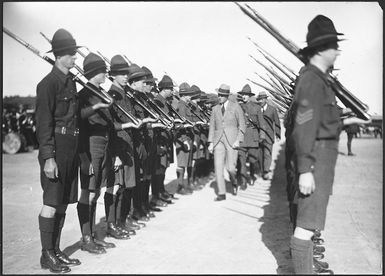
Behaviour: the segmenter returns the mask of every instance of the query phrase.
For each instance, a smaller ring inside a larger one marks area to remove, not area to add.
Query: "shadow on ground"
[[[285,144],[282,144],[277,157],[273,176],[269,190],[270,200],[269,204],[264,206],[264,216],[260,219],[263,223],[260,229],[262,236],[262,240],[265,245],[272,253],[276,260],[278,265],[277,270],[277,274],[292,274],[294,273],[291,260],[289,248],[290,238],[292,231],[290,225],[288,202],[287,198],[286,189],[285,153]]]

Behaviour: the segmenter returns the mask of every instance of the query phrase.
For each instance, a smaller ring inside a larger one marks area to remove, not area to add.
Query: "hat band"
[[[113,64],[112,63],[111,68],[110,70],[115,72],[118,71],[128,71],[129,69],[128,63],[121,63],[117,64]]]
[[[226,95],[230,94],[230,91],[225,89],[219,88],[218,90],[218,94],[225,95]]]
[[[165,83],[161,82],[157,85],[160,87],[166,88],[170,88],[171,87],[172,88],[174,86],[173,83],[169,82],[163,82]]]
[[[310,41],[307,42],[309,46],[310,45],[314,44],[322,40],[324,40],[334,38],[336,40],[338,40],[337,34],[324,34],[326,35],[322,35],[315,38]]]
[[[84,66],[84,74],[88,74],[96,70],[104,68],[106,69],[106,65],[104,61],[102,60],[98,60],[93,62],[92,62]]]
[[[76,49],[76,42],[74,39],[70,38],[66,39],[58,40],[53,40],[52,43],[52,51],[55,52],[61,51],[67,49],[73,48]]]

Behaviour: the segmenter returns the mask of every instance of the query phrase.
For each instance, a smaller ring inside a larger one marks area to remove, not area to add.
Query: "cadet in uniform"
[[[79,104],[81,111],[81,127],[79,151],[80,165],[81,195],[77,207],[79,222],[82,235],[81,245],[81,249],[94,254],[99,254],[106,253],[105,247],[115,247],[114,243],[108,243],[98,240],[94,237],[95,231],[95,220],[97,201],[100,194],[101,187],[111,184],[112,163],[110,145],[113,140],[114,132],[114,127],[111,115],[108,109],[109,105],[101,102],[103,101],[90,90],[100,91],[100,84],[105,83],[106,68],[106,64],[100,57],[93,53],[89,53],[85,58],[83,64],[84,74],[88,81],[87,85],[91,88],[84,87],[79,93]],[[97,109],[93,108],[93,113],[87,112],[90,106],[98,107],[102,107]]]
[[[307,46],[299,52],[307,61],[306,67],[302,69],[295,90],[293,104],[295,104],[295,118],[292,137],[295,148],[295,154],[297,167],[299,191],[298,196],[298,210],[295,230],[290,244],[295,273],[300,274],[313,274],[313,243],[311,239],[316,229],[323,230],[325,225],[326,211],[329,197],[332,193],[332,188],[334,177],[334,173],[338,152],[338,140],[340,129],[340,113],[337,107],[335,95],[328,81],[328,72],[333,65],[339,53],[337,35],[343,35],[336,31],[333,22],[328,18],[322,15],[318,15],[308,24],[308,32],[306,38]]]
[[[39,144],[39,151],[38,158],[40,166],[40,175],[43,192],[43,206],[38,217],[42,250],[40,261],[41,267],[55,273],[64,273],[70,271],[69,265],[80,265],[80,260],[70,258],[59,249],[61,233],[64,224],[67,206],[77,202],[78,192],[78,160],[79,110],[75,83],[69,74],[69,70],[75,65],[76,55],[76,42],[70,33],[62,28],[55,32],[52,41],[52,51],[55,57],[55,63],[50,73],[41,80],[37,86],[36,109],[36,119],[37,125],[36,133]]]
[[[191,128],[179,128],[176,132],[175,137],[175,141],[177,160],[177,167],[176,171],[177,175],[178,183],[177,193],[184,195],[193,193],[191,187],[185,186],[183,182],[185,172],[186,168],[191,167],[192,165],[192,155],[193,139],[194,137]],[[180,100],[177,104],[176,110],[180,116],[184,117],[188,120],[192,121],[192,116],[191,111],[187,104],[190,99],[192,92],[189,85],[185,82],[180,84],[179,89]]]
[[[243,98],[244,103],[240,104],[245,115],[246,130],[244,136],[244,141],[240,145],[238,156],[240,163],[241,188],[246,189],[248,180],[246,162],[247,158],[249,159],[250,167],[250,180],[249,184],[253,185],[257,178],[258,170],[258,163],[260,154],[259,147],[259,141],[260,137],[259,132],[263,118],[261,108],[256,102],[251,101],[251,96],[255,95],[251,91],[250,85],[246,84],[239,93]]]
[[[115,124],[121,127],[115,127],[116,131],[116,142],[112,145],[115,156],[114,166],[115,176],[115,192],[117,204],[115,212],[117,225],[125,229],[131,234],[135,234],[134,230],[139,230],[144,224],[139,224],[131,218],[130,214],[132,210],[131,206],[133,194],[133,190],[136,185],[135,172],[134,147],[133,142],[133,129],[139,128],[142,122],[138,118],[138,125],[135,124],[127,118],[127,115],[114,104],[111,111]],[[126,94],[124,90],[128,83],[129,65],[121,55],[115,55],[111,60],[111,65],[109,75],[113,78],[113,82],[108,92],[114,99],[115,103],[128,113],[134,114],[132,103]]]
[[[153,181],[155,181],[155,185],[156,189],[152,194],[155,201],[160,199],[166,202],[171,203],[172,195],[168,193],[165,189],[164,183],[166,170],[170,166],[171,157],[173,154],[173,135],[171,131],[165,128],[155,128],[155,140],[157,144],[156,146],[155,165],[155,171],[153,177]],[[171,112],[168,106],[167,98],[171,97],[174,87],[172,80],[169,76],[165,75],[162,79],[158,84],[159,92],[155,98],[155,102],[167,115],[172,116]]]

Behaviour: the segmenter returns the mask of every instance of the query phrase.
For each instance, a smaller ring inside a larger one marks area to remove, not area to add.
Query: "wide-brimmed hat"
[[[83,47],[81,46],[77,46],[75,40],[71,34],[67,30],[63,29],[58,29],[54,34],[52,39],[51,41],[52,49],[46,53],[53,52],[55,56],[57,56],[69,54],[74,54],[78,48]]]
[[[175,86],[172,80],[168,75],[164,75],[161,80],[158,84],[159,89],[161,90],[162,89],[168,88],[173,90],[174,86]]]
[[[208,97],[206,93],[202,91],[201,90],[200,97],[200,102],[206,102],[208,99]]]
[[[184,82],[180,84],[179,89],[179,94],[181,97],[184,96],[191,96],[191,95],[193,91],[191,91],[191,88],[189,84],[185,82]]]
[[[136,64],[131,64],[129,67],[129,73],[128,77],[129,81],[145,79],[146,73],[143,69]]]
[[[262,99],[268,98],[268,96],[266,92],[265,91],[261,91],[258,95],[257,99],[258,101]]]
[[[199,87],[195,85],[192,85],[190,89],[191,93],[190,95],[192,100],[197,99],[201,98],[200,97],[201,91]]]
[[[253,96],[254,94],[251,90],[251,88],[249,84],[246,84],[242,89],[240,92],[237,92],[242,95],[246,95]]]
[[[84,75],[88,80],[100,73],[105,73],[107,69],[106,63],[104,61],[101,57],[91,52],[84,59],[83,63]]]
[[[116,55],[112,57],[111,61],[110,70],[110,74],[113,75],[122,75],[129,74],[129,66],[126,60],[120,55]]]
[[[152,73],[150,69],[144,66],[142,66],[142,70],[146,73],[145,78],[146,76],[146,82],[154,82],[158,79],[156,78],[154,78]]]
[[[221,84],[219,88],[216,89],[217,93],[218,91],[218,96],[229,96],[230,92],[230,86],[226,84]]]
[[[337,32],[333,23],[331,19],[323,15],[318,15],[308,24],[308,32],[306,38],[307,46],[299,51],[300,53],[305,54],[311,49],[313,49],[318,46],[326,44],[332,42],[336,42],[344,40],[337,37],[339,35],[343,35],[343,33]]]

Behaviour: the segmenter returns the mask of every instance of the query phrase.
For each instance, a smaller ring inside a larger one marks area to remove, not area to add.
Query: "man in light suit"
[[[209,138],[208,139],[210,152],[214,151],[214,162],[216,177],[218,188],[218,195],[215,199],[215,201],[226,200],[226,189],[224,177],[224,165],[229,173],[233,188],[233,194],[236,194],[237,189],[236,178],[236,168],[238,153],[238,149],[240,142],[243,142],[245,129],[245,117],[241,107],[236,101],[237,100],[232,101],[228,99],[230,94],[230,87],[224,83],[217,90],[220,103],[213,108],[210,120]]]
[[[281,128],[277,110],[274,106],[270,105],[267,100],[268,96],[267,96],[266,92],[263,91],[258,94],[257,100],[260,105],[262,109],[263,118],[260,129],[260,147],[261,149],[260,164],[263,170],[263,179],[267,180],[271,178],[270,172],[270,168],[272,160],[272,150],[275,138],[280,139],[281,135]]]

